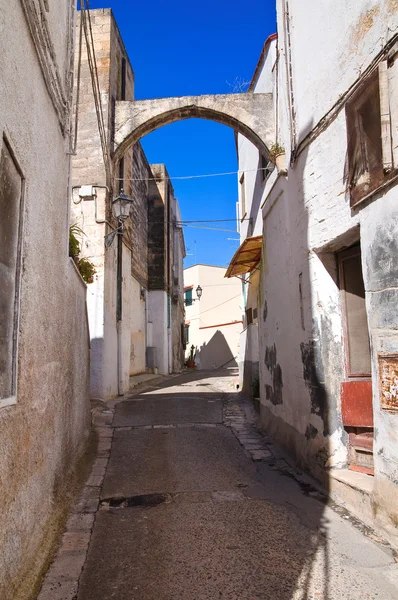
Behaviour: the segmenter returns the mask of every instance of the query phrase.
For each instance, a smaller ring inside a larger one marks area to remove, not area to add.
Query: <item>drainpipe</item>
[[[119,219],[117,238],[118,238],[117,249],[117,297],[116,301],[117,341],[117,362],[118,384],[118,394],[119,396],[123,395],[123,376],[122,353],[122,266],[123,234],[124,228],[123,221]]]

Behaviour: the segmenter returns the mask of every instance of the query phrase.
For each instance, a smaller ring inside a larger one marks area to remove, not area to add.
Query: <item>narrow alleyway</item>
[[[393,554],[387,545],[367,534],[343,512],[326,506],[322,495],[306,480],[292,469],[269,440],[254,428],[252,411],[234,391],[231,373],[221,372],[184,374],[115,404],[114,414],[109,409],[101,412],[99,455],[90,478],[70,519],[58,557],[51,567],[39,598],[43,600],[157,600],[268,599],[273,600],[324,599],[398,599],[398,576]]]

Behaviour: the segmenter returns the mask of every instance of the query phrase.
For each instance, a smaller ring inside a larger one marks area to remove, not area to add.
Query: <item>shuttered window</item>
[[[376,190],[392,176],[390,121],[388,93],[388,80],[385,63],[366,78],[351,100],[346,104],[346,113],[348,153],[348,184],[351,206],[355,205]]]

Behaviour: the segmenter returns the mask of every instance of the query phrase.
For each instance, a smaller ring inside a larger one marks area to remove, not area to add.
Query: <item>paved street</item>
[[[253,427],[250,407],[241,402],[233,387],[233,377],[225,372],[185,374],[115,404],[114,415],[105,410],[99,454],[91,479],[93,491],[101,481],[101,460],[105,465],[112,432],[112,444],[96,514],[88,494],[75,508],[57,560],[51,569],[39,599],[68,600],[78,591],[77,600],[197,600],[222,599],[226,600],[385,599],[398,598],[397,570],[391,549],[363,533],[344,513],[340,514],[325,505],[321,494],[292,470],[272,443]],[[77,574],[84,565],[78,584],[72,581],[75,562]],[[84,542],[89,540],[89,547],[85,562]]]

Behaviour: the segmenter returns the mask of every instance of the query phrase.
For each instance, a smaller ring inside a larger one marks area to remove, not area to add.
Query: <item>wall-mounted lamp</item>
[[[123,222],[130,216],[131,207],[133,202],[132,198],[121,190],[118,196],[113,200],[112,205],[113,213],[116,219]]]
[[[200,301],[203,291],[200,285],[198,285],[195,291],[196,291],[197,298],[192,298],[190,293],[190,297],[188,299],[186,296],[184,302],[186,306],[188,306],[192,305],[192,303],[198,300]],[[189,288],[189,291],[192,292],[192,288]]]

